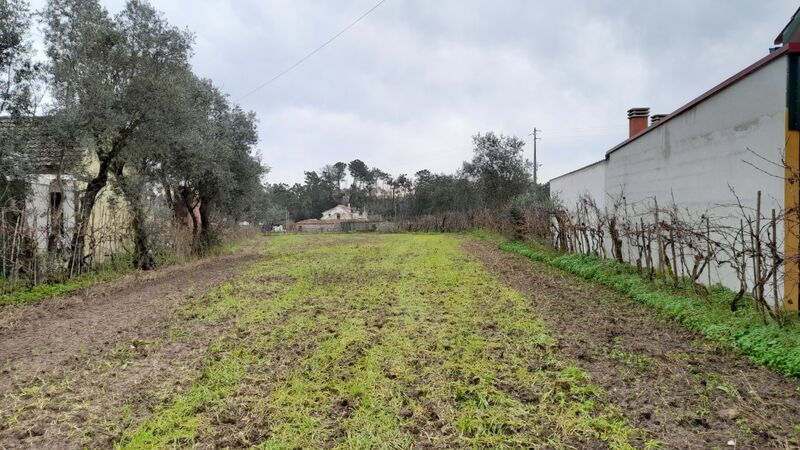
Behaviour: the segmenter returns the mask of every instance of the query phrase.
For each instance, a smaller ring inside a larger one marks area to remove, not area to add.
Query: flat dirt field
[[[339,235],[276,235],[238,253],[122,279],[60,298],[0,309],[0,448],[90,448],[437,449],[441,448],[644,449],[786,449],[800,446],[800,383],[757,366],[656,315],[653,311],[609,290],[503,251],[488,243],[459,235]]]

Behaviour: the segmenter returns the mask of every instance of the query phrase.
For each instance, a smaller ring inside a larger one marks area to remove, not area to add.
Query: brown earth
[[[111,447],[125,423],[149,412],[150,408],[193,379],[192,373],[200,367],[208,347],[225,323],[212,325],[181,316],[184,307],[211,289],[229,280],[258,254],[254,247],[234,254],[209,258],[152,272],[132,274],[117,280],[88,288],[67,296],[25,305],[8,307],[0,311],[0,448],[60,448]]]
[[[481,241],[470,240],[464,243],[464,250],[473,255],[505,282],[530,298],[536,315],[551,328],[560,348],[590,374],[594,382],[605,389],[613,402],[620,405],[628,419],[636,426],[649,431],[669,449],[743,449],[800,448],[800,383],[756,365],[744,357],[736,355],[673,322],[660,319],[653,310],[619,293],[551,267],[500,250],[494,245]]]

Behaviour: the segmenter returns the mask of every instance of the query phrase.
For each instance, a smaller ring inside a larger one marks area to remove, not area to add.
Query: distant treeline
[[[436,173],[423,169],[410,176],[406,174],[392,175],[376,167],[371,168],[359,159],[327,165],[317,171],[305,171],[305,181],[294,185],[276,184],[270,186],[271,221],[278,223],[287,219],[294,220],[319,217],[322,211],[341,203],[348,203],[355,208],[367,210],[371,216],[392,220],[402,220],[429,215],[503,209],[513,204],[547,200],[547,187],[534,185],[532,175],[533,164],[524,157],[524,141],[516,137],[499,135],[489,132],[473,136],[473,158],[452,174]]]

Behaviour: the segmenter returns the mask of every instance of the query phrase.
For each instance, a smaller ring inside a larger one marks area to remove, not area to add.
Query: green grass
[[[14,283],[0,277],[0,308],[7,306],[39,301],[71,293],[96,284],[113,280],[134,271],[130,257],[122,257],[120,261],[102,266],[93,271],[62,282],[47,282],[35,285],[22,282]],[[260,245],[263,240],[263,236],[259,234],[253,234],[231,239],[209,250],[206,256],[211,257],[237,253],[248,247]],[[195,256],[166,255],[158,260],[159,267],[165,267],[185,263],[198,258]]]
[[[586,279],[605,285],[655,309],[666,317],[673,319],[715,341],[737,350],[750,357],[757,362],[789,376],[800,377],[800,326],[791,324],[783,328],[774,323],[764,324],[755,308],[749,306],[740,308],[737,312],[730,312],[729,304],[734,295],[730,290],[718,285],[711,288],[711,295],[707,297],[697,295],[688,287],[675,287],[664,280],[649,281],[629,265],[580,254],[561,254],[537,244],[506,241],[499,244],[501,249],[524,256],[532,260],[548,264]],[[575,301],[592,301],[589,299],[575,299]]]
[[[632,427],[599,387],[593,385],[587,374],[560,355],[546,327],[534,317],[525,298],[502,284],[459,248],[464,236],[396,234],[390,235],[284,235],[271,239],[263,258],[237,279],[199,299],[184,312],[197,320],[213,323],[234,320],[234,327],[211,347],[194,384],[157,408],[150,418],[129,429],[117,447],[128,449],[188,447],[255,447],[265,449],[312,448],[409,448],[420,442],[465,448],[575,448],[596,440],[613,449],[631,449],[635,443],[653,446],[643,432]]]
[[[477,229],[465,233],[465,235],[493,243],[499,246],[508,240],[500,234],[495,232],[483,229]]]
[[[25,284],[21,284],[14,286],[7,285],[3,290],[11,291],[5,294],[0,294],[0,308],[7,306],[37,301],[71,293],[83,288],[99,283],[112,280],[126,273],[130,273],[130,270],[119,269],[115,270],[109,269],[96,272],[88,273],[61,283],[44,283],[33,286]]]

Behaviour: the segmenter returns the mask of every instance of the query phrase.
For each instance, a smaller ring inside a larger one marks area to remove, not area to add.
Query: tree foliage
[[[324,166],[320,171],[305,172],[305,182],[291,187],[284,184],[271,186],[271,199],[273,207],[283,213],[272,215],[274,222],[282,222],[287,218],[295,220],[319,217],[322,211],[345,199],[355,207],[369,212],[372,217],[391,219],[415,217],[424,215],[492,209],[501,209],[513,202],[523,202],[539,196],[540,189],[532,184],[531,165],[523,156],[524,142],[517,137],[500,135],[490,132],[473,136],[473,159],[463,163],[461,170],[452,174],[434,173],[426,169],[420,170],[412,177],[402,173],[396,177],[377,167],[370,167],[361,159],[354,159],[348,164],[340,162]],[[342,188],[345,167],[350,178],[349,188]]]
[[[0,5],[0,115],[27,115],[32,113],[36,105],[37,95],[40,85],[42,70],[41,64],[33,61],[31,44],[27,38],[32,24],[29,4],[24,0],[4,0]]]
[[[17,125],[35,112],[42,84],[42,65],[33,61],[33,52],[28,37],[32,24],[32,18],[28,2],[22,0],[6,0],[0,2],[0,120],[9,121]],[[30,168],[25,164],[26,160],[19,153],[18,146],[24,135],[19,132],[23,127],[3,127],[0,136],[0,205],[4,205],[12,199],[16,198],[25,191]]]
[[[254,155],[257,133],[255,115],[234,105],[208,80],[200,79],[192,73],[189,62],[193,41],[191,33],[173,26],[146,1],[128,0],[123,10],[113,18],[96,0],[49,0],[43,13],[51,82],[55,104],[54,114],[65,129],[71,130],[90,142],[98,163],[82,196],[72,241],[73,267],[81,268],[87,224],[99,194],[109,183],[123,195],[129,207],[135,244],[134,259],[137,266],[150,269],[155,263],[150,247],[146,208],[154,196],[162,196],[177,218],[182,215],[189,215],[199,248],[204,248],[214,238],[214,223],[211,218],[216,213],[237,221],[258,218],[265,208],[266,190],[260,181],[266,169]]]
[[[499,204],[504,205],[516,196],[526,191],[531,185],[530,170],[533,166],[525,160],[523,155],[524,141],[516,137],[499,135],[489,132],[483,135],[479,134],[473,137],[474,156],[470,162],[465,162],[463,166],[463,172],[473,180],[480,193],[484,205],[489,206]]]

